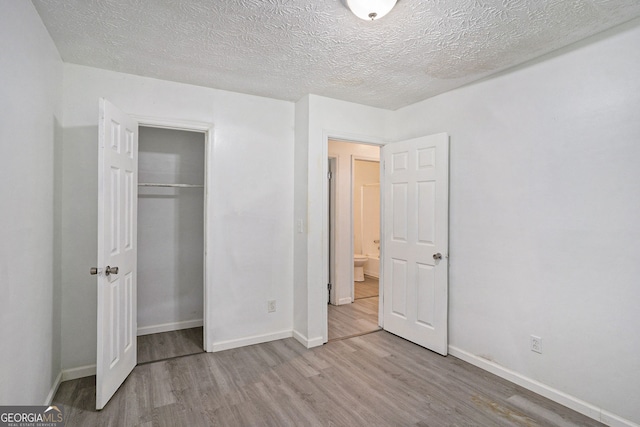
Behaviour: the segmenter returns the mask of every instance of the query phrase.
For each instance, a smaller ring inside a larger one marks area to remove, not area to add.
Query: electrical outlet
[[[267,303],[267,310],[270,314],[271,313],[276,311],[276,300],[268,300]]]
[[[537,336],[531,335],[530,338],[530,345],[531,351],[536,352],[541,354],[542,352],[542,338]]]

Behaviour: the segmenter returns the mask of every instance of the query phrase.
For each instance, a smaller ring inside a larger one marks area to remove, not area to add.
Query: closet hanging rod
[[[180,184],[158,183],[138,183],[138,186],[149,187],[167,187],[188,188],[204,188],[204,185],[192,184]]]

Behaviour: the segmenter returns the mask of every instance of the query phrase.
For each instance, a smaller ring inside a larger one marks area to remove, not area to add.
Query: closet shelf
[[[167,187],[188,188],[204,188],[204,185],[192,184],[180,184],[158,183],[138,183],[138,186],[147,187]]]

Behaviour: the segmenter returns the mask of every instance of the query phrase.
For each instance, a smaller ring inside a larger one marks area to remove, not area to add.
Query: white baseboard
[[[318,337],[310,339],[309,339],[307,343],[307,348],[312,348],[316,347],[321,346],[324,344],[324,340],[323,337]]]
[[[203,319],[196,319],[192,320],[162,324],[142,327],[137,328],[137,336],[152,334],[185,329],[199,327],[203,326]]]
[[[61,381],[66,381],[85,377],[92,376],[96,374],[96,365],[89,365],[85,366],[63,370],[62,373],[62,377]]]
[[[299,332],[294,330],[293,333],[293,338],[294,338],[304,346],[308,349],[315,347],[320,346],[324,344],[324,341],[322,337],[318,337],[313,339],[309,339],[304,335]]]
[[[47,396],[45,401],[44,406],[50,406],[52,402],[55,395],[62,381],[62,372],[60,372],[57,376]]]
[[[347,298],[342,298],[338,300],[337,305],[349,304],[353,302],[351,297],[345,297]]]
[[[601,410],[601,417],[600,421],[604,424],[613,427],[640,427],[640,425],[604,410]]]
[[[235,348],[267,342],[292,337],[292,331],[290,330],[283,331],[267,334],[248,337],[243,338],[212,343],[209,347],[211,353]]]
[[[304,346],[306,347],[304,348],[308,348],[307,345],[308,340],[307,340],[306,336],[295,330],[293,330],[292,333],[293,338],[295,339]]]
[[[449,354],[516,384],[569,408],[586,416],[601,422],[612,427],[640,427],[639,425],[602,409],[578,398],[548,386],[540,382],[525,376],[495,363],[472,354],[453,346],[448,347]]]

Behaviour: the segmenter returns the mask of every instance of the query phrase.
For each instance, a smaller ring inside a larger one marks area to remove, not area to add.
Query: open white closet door
[[[383,237],[384,329],[443,355],[447,355],[448,337],[448,169],[449,139],[445,133],[388,144],[381,149],[384,163],[384,188]]]
[[[137,359],[136,330],[137,317],[136,294],[137,226],[138,123],[105,100],[100,98],[98,189],[98,267],[91,272],[98,275],[97,286],[97,326],[96,409],[102,409],[135,367]]]

